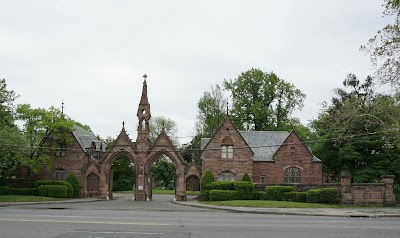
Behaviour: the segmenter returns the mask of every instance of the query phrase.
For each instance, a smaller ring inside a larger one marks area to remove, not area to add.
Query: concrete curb
[[[174,201],[175,204],[186,206],[190,206],[194,207],[228,211],[238,213],[268,214],[275,215],[291,215],[314,216],[320,216],[343,217],[349,217],[356,218],[354,217],[365,218],[400,217],[400,209],[396,209],[399,213],[386,213],[382,211],[367,211],[364,209],[360,211],[356,210],[342,209],[322,209],[304,209],[266,208],[258,208],[236,207],[220,206],[203,204],[196,202],[188,202]]]

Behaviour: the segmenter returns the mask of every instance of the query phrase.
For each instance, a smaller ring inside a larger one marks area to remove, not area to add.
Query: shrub
[[[132,182],[128,179],[120,179],[113,181],[113,191],[122,191],[131,190],[133,186]]]
[[[212,182],[206,185],[205,188],[205,189],[210,190],[233,190],[235,189],[234,182],[230,181],[215,181],[217,182]]]
[[[334,188],[323,188],[321,189],[320,190],[320,202],[323,203],[338,203],[340,199],[340,193],[338,189]]]
[[[250,176],[246,173],[245,173],[241,181],[250,182],[252,182]]]
[[[255,189],[254,184],[251,182],[237,181],[239,182],[233,182],[234,190],[237,191],[238,195],[238,198],[236,199],[243,200],[252,200],[254,195]]]
[[[308,193],[304,192],[296,192],[296,196],[294,202],[306,202],[306,194]]]
[[[80,193],[81,189],[80,182],[76,175],[72,173],[67,176],[66,181],[68,182],[72,185],[73,189],[73,197],[80,197]]]
[[[203,176],[201,182],[201,188],[202,188],[208,184],[214,182],[215,180],[213,175],[210,171],[206,171]]]
[[[42,185],[58,185],[67,187],[67,196],[68,198],[72,198],[73,196],[73,188],[71,184],[69,182],[61,180],[37,180],[35,184],[35,187],[38,188]],[[40,195],[40,191],[39,190],[39,195],[41,196],[43,195]]]
[[[295,189],[291,186],[268,186],[265,188],[266,196],[266,200],[273,200],[280,201],[284,200],[283,194],[286,192],[293,192],[294,190]]]
[[[236,200],[238,196],[238,192],[237,191],[227,190],[210,190],[209,193],[209,200],[212,201],[221,201],[232,200]]]
[[[10,187],[6,186],[0,186],[0,195],[6,195],[10,194]]]
[[[320,195],[320,190],[318,189],[311,189],[306,192],[306,202],[309,203],[319,203],[321,202]]]
[[[60,185],[41,185],[39,188],[39,193],[42,197],[43,196],[58,198],[66,198],[68,195],[68,189],[66,186]]]
[[[37,196],[39,195],[38,188],[17,188],[15,189],[11,189],[11,192],[10,193],[14,195],[20,195],[33,196]]]
[[[253,195],[253,200],[264,200],[265,196],[265,192],[257,191],[255,191]]]
[[[287,201],[294,202],[296,198],[296,193],[298,192],[285,192],[283,195],[283,200]]]

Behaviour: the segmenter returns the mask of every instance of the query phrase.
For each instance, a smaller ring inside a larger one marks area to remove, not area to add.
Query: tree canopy
[[[149,124],[150,130],[150,138],[149,138],[151,143],[154,143],[157,138],[161,132],[163,128],[171,140],[174,146],[178,147],[179,143],[179,141],[177,135],[176,136],[177,130],[177,126],[176,122],[171,119],[167,118],[163,116],[158,116],[150,119],[150,126]]]
[[[232,119],[236,126],[240,129],[261,131],[264,130],[287,130],[292,123],[291,114],[295,108],[301,109],[306,95],[303,93],[292,84],[281,79],[274,73],[263,72],[262,70],[253,68],[245,72],[242,72],[235,80],[224,80],[224,88],[231,93],[232,103]]]

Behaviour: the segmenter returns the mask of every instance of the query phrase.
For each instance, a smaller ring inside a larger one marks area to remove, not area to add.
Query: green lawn
[[[56,198],[47,197],[37,196],[33,196],[15,195],[0,195],[0,202],[32,202],[49,201],[53,201],[64,200],[66,199]]]
[[[225,206],[240,207],[252,207],[273,208],[342,208],[345,206],[337,205],[324,204],[308,203],[295,202],[281,201],[257,200],[234,200],[232,201],[203,201],[202,203],[206,204],[215,205]]]

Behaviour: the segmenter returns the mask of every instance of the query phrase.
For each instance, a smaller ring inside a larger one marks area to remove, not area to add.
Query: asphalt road
[[[131,196],[119,196],[116,200],[81,203],[44,204],[7,207],[0,208],[0,237],[14,238],[21,237],[43,238],[47,237],[102,238],[117,237],[158,238],[174,237],[178,238],[189,237],[226,238],[247,237],[294,237],[298,238],[343,237],[361,237],[365,238],[374,237],[400,237],[400,218],[353,218],[314,216],[293,216],[237,213],[176,205],[171,202],[172,196],[155,196],[155,201],[149,202],[137,202],[131,201]]]

